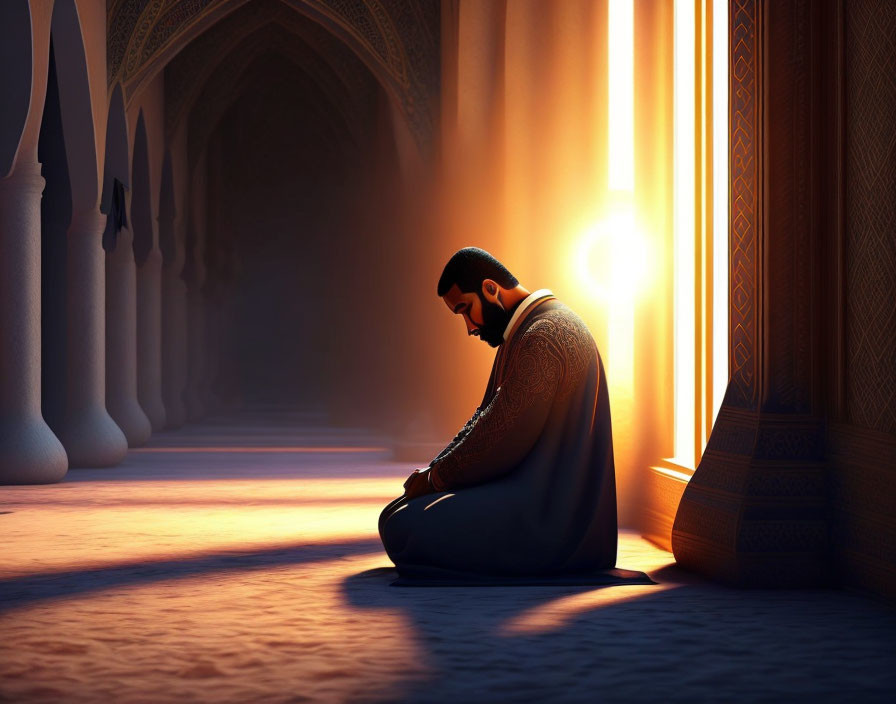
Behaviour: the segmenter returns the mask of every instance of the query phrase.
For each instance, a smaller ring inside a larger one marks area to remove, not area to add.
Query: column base
[[[138,394],[140,406],[149,420],[151,427],[153,433],[161,430],[167,426],[167,412],[162,400],[160,393],[155,393],[148,397],[146,394],[142,395]]]
[[[200,397],[198,392],[189,388],[185,394],[187,403],[186,404],[187,408],[186,412],[187,418],[190,422],[197,422],[201,420],[206,416],[207,410]]]
[[[826,467],[824,461],[824,427],[822,421],[805,416],[748,411],[723,407],[699,467],[685,488],[673,525],[671,545],[679,565],[717,581],[741,587],[817,587],[829,583],[830,556]]]
[[[151,438],[152,428],[149,419],[136,399],[128,398],[117,402],[107,400],[107,411],[115,423],[124,434],[127,441],[128,447],[141,447]]]
[[[165,429],[177,429],[185,425],[187,421],[186,413],[182,403],[178,405],[170,404],[166,406],[166,424]]]
[[[68,459],[61,443],[40,415],[30,417],[18,418],[7,418],[0,422],[0,484],[13,485],[53,483],[62,480],[68,470]]]
[[[162,338],[163,343],[162,358],[163,367],[162,382],[162,394],[166,415],[166,428],[175,429],[183,426],[187,421],[187,413],[184,395],[187,379],[187,367],[188,361],[186,308],[187,304],[186,288],[178,273],[180,266],[177,262],[165,267],[163,280],[164,288],[164,308]]]
[[[137,268],[136,278],[137,282],[137,399],[150,421],[153,431],[159,431],[166,426],[166,411],[162,396],[162,291],[161,287],[162,257],[158,249],[154,247]]]
[[[93,468],[110,467],[118,464],[126,457],[128,446],[126,436],[103,408],[85,410],[67,415],[64,431],[59,434],[68,455],[70,468]]]

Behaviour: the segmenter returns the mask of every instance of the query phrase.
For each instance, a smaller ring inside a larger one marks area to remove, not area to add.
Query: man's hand
[[[415,470],[404,483],[405,495],[408,499],[412,499],[424,495],[433,491],[428,479],[428,469],[426,470]]]

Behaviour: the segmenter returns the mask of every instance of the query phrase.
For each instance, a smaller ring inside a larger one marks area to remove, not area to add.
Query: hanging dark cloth
[[[124,228],[128,227],[125,200],[125,187],[123,183],[116,178],[113,178],[112,187],[112,196],[110,210],[107,218],[106,227],[103,234],[102,245],[106,252],[110,253],[114,252],[117,243],[118,233]]]

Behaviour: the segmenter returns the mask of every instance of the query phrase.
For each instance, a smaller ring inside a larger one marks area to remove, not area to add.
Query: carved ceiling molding
[[[320,25],[286,7],[278,0],[264,0],[247,5],[233,13],[197,38],[167,65],[165,77],[166,115],[166,133],[171,137],[194,106],[206,83],[228,56],[245,42],[246,38],[260,32],[280,30],[281,34],[288,33],[295,44],[305,47],[306,70],[319,74],[321,80],[332,84],[326,92],[341,94],[339,104],[347,106],[353,103],[358,110],[369,106],[377,89],[376,79],[348,48]],[[258,46],[259,52],[269,48]],[[352,108],[347,107],[346,114],[352,112]],[[246,55],[245,60],[250,61],[252,57]]]
[[[281,0],[282,4],[318,22],[353,51],[397,102],[422,150],[430,152],[433,136],[433,110],[439,94],[440,69],[439,44],[439,4],[436,0]],[[109,86],[120,80],[127,103],[189,43],[231,13],[254,0],[113,0],[108,4],[107,61]]]
[[[305,82],[307,86],[316,91],[338,116],[349,136],[359,143],[369,136],[366,131],[370,123],[363,118],[375,109],[375,93],[369,93],[369,101],[364,107],[359,104],[356,96],[350,96],[333,81],[324,79],[325,67],[314,67],[314,61],[322,61],[310,48],[296,41],[294,35],[276,26],[269,26],[244,39],[242,43],[231,51],[205,83],[190,114],[188,129],[188,147],[190,163],[194,163],[226,111],[259,77],[252,77],[255,60],[268,56],[278,56],[296,67],[296,79]]]

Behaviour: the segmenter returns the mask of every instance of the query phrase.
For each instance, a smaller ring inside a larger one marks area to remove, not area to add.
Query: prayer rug
[[[428,568],[419,572],[404,570],[397,579],[391,582],[391,586],[402,587],[445,587],[518,586],[604,586],[657,584],[645,572],[616,568],[549,575],[517,576],[487,576]]]

